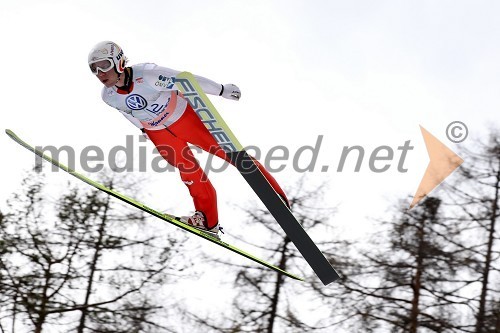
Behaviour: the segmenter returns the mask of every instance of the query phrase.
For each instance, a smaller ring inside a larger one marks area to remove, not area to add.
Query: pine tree
[[[363,251],[357,270],[357,274],[348,274],[343,283],[354,303],[347,327],[365,332],[457,332],[461,330],[459,309],[465,302],[456,291],[461,290],[470,283],[458,277],[459,270],[471,263],[456,244],[461,232],[460,223],[446,220],[441,215],[442,201],[434,197],[427,197],[421,204],[412,210],[401,207],[395,219],[383,223],[384,229],[374,235],[370,248]]]
[[[461,246],[475,264],[470,266],[468,273],[473,283],[465,296],[473,308],[466,320],[475,323],[469,326],[467,332],[482,333],[498,332],[494,325],[488,324],[499,320],[497,302],[500,297],[500,291],[498,281],[500,281],[500,266],[499,262],[500,252],[499,220],[500,212],[500,134],[494,131],[490,135],[489,142],[485,144],[479,143],[471,150],[463,150],[467,157],[464,164],[459,170],[459,180],[456,185],[449,185],[448,199],[458,220],[462,221],[464,237]]]

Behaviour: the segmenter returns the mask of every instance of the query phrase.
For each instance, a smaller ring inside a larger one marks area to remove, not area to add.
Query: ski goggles
[[[90,69],[94,75],[97,75],[99,70],[102,72],[106,72],[112,69],[114,66],[113,62],[109,59],[104,59],[89,63],[89,65]]]

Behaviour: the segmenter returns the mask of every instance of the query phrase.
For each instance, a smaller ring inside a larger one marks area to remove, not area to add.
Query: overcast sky
[[[1,53],[2,129],[10,128],[33,145],[73,146],[78,153],[85,146],[98,145],[106,152],[116,145],[124,145],[126,134],[138,134],[137,129],[100,99],[101,85],[87,68],[87,54],[92,46],[102,40],[113,40],[122,46],[131,63],[148,62],[204,76],[221,83],[235,83],[242,89],[242,98],[238,103],[217,97],[211,99],[243,145],[256,145],[265,152],[275,145],[285,145],[293,155],[301,145],[314,145],[321,134],[323,138],[316,170],[308,175],[311,183],[329,181],[328,204],[339,208],[336,223],[354,237],[363,233],[372,222],[367,217],[379,217],[394,200],[414,194],[428,161],[419,126],[423,126],[452,149],[459,147],[446,140],[445,129],[450,122],[458,120],[468,125],[471,139],[483,136],[491,125],[498,125],[500,81],[500,4],[496,1],[241,1],[20,1],[0,2]],[[186,214],[192,207],[188,194],[177,174],[156,174],[148,168],[151,182],[145,186],[151,196],[147,202],[155,208],[171,207],[173,214]],[[221,174],[212,174],[211,178],[218,191],[222,222],[228,231],[242,222],[236,218],[230,204],[242,205],[257,198],[234,169]],[[34,157],[1,134],[0,145],[2,149],[0,206],[18,186],[25,170],[33,165]],[[361,144],[367,151],[360,172],[353,172],[353,164],[347,164],[343,173],[336,172],[342,147]],[[396,153],[390,169],[383,173],[373,173],[368,167],[368,154],[381,145],[392,147]],[[288,161],[286,170],[274,175],[286,188],[301,176]],[[406,174],[397,171],[398,149],[408,139],[414,147],[405,161]],[[65,184],[69,177],[60,173],[50,178],[52,183]],[[143,144],[151,154],[152,144]],[[321,172],[322,166],[329,166],[328,172]]]

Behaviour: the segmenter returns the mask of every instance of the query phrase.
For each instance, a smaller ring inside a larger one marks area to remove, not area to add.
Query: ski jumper
[[[206,218],[206,226],[209,230],[218,224],[218,216],[216,191],[197,161],[188,145],[190,143],[231,163],[224,150],[220,147],[187,101],[177,89],[175,85],[175,76],[181,72],[148,63],[129,66],[130,73],[128,89],[123,90],[114,86],[110,88],[103,87],[102,98],[109,105],[117,109],[131,122],[146,133],[164,159],[179,170],[181,179],[188,188],[194,203],[195,209],[204,213]],[[200,76],[195,76],[205,93],[218,96],[221,92],[222,85]],[[258,167],[275,190],[283,199],[287,201],[285,194],[276,181],[262,165],[255,160]]]

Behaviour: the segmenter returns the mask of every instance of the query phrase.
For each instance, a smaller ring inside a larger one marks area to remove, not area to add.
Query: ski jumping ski
[[[247,153],[203,91],[193,75],[188,72],[181,72],[176,77],[176,85],[188,101],[214,138],[230,158],[244,178],[258,196],[305,259],[325,286],[339,278],[338,274],[305,231],[281,198],[272,187],[252,159]]]
[[[167,222],[218,245],[273,270],[284,275],[297,280],[304,281],[303,279],[252,255],[230,244],[226,243],[215,237],[209,234],[192,227],[179,221],[179,218],[171,215],[162,213],[143,204],[130,197],[126,196],[99,183],[90,179],[85,176],[66,166],[55,159],[43,154],[43,152],[30,145],[18,137],[15,133],[8,129],[7,128],[6,134],[16,142],[25,148],[80,180],[116,198]]]

